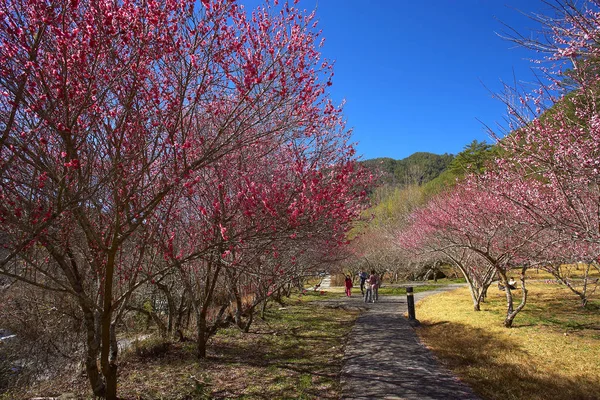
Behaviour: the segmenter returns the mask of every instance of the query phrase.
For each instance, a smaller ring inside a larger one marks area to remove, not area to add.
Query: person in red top
[[[353,286],[352,279],[347,275],[345,279],[345,291],[347,296],[350,297],[351,295],[351,289]]]

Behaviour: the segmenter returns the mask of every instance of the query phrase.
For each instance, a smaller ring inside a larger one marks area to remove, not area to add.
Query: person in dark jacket
[[[365,282],[368,277],[368,274],[364,271],[360,271],[358,277],[359,275],[360,283],[360,287],[361,293],[364,297],[364,292]]]

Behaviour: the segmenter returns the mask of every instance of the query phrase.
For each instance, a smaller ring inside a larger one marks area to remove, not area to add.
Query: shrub
[[[171,343],[161,338],[152,337],[141,341],[137,340],[134,343],[135,354],[140,358],[145,359],[158,358],[164,356],[169,350],[171,346]]]

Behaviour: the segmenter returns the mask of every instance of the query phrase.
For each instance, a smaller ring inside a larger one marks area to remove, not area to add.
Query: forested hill
[[[451,154],[445,154],[441,155],[425,152],[417,152],[404,159],[398,160],[390,158],[376,158],[363,161],[363,164],[374,171],[380,171],[383,173],[382,180],[385,183],[401,186],[408,184],[415,184],[422,185],[434,179],[447,169],[455,157]]]

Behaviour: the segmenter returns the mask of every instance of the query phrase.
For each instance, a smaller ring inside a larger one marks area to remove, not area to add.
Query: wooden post
[[[413,291],[413,287],[408,287],[406,288],[407,296],[408,316],[409,321],[410,320],[416,320],[415,311],[415,307]]]

